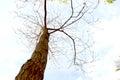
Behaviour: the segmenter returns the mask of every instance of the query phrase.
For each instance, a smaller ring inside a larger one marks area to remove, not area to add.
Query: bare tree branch
[[[70,25],[71,25],[81,19],[87,11],[86,9],[85,11],[86,3],[84,1],[83,6],[82,8],[75,17],[74,14],[75,13],[74,10],[73,5],[73,1],[71,0],[71,6],[70,4],[71,10],[71,14],[69,18],[57,29],[50,29],[50,28],[47,30],[55,30],[52,32],[50,32],[50,34],[60,30],[61,29],[62,29]],[[70,20],[75,19],[72,21]],[[70,23],[70,21],[71,21],[71,22]]]
[[[44,27],[47,28],[47,21],[46,23],[47,19],[47,2],[46,4],[47,0],[44,0]]]
[[[76,62],[76,53],[77,55],[76,51],[76,47],[75,40],[68,34],[64,31],[62,30],[59,31],[62,32],[66,35],[72,40],[74,53],[74,65]]]

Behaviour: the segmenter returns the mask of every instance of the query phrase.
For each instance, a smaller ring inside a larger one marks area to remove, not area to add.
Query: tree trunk
[[[39,42],[38,42],[34,51],[31,58],[24,64],[23,65],[21,68],[21,69],[18,74],[15,78],[15,80],[43,80],[44,76],[44,72],[46,67],[47,61],[48,49],[49,35],[48,30],[44,27],[42,32],[40,38]]]

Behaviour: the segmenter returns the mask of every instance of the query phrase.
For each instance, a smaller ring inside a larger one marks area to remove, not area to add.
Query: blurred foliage
[[[64,4],[68,3],[68,0],[57,0],[61,3],[66,3]],[[106,0],[104,1],[110,4],[111,4],[116,0]],[[100,1],[102,0],[98,0],[98,4]],[[49,0],[52,1],[56,1],[54,0]]]
[[[111,4],[116,0],[106,0],[107,3]]]
[[[66,4],[68,0],[57,0],[61,3],[65,3]],[[54,0],[49,0],[52,1],[56,1]]]
[[[118,69],[115,70],[118,71],[120,70],[120,69],[119,67]]]

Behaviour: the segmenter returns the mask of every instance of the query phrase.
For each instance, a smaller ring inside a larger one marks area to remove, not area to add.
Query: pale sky
[[[120,72],[118,71],[117,73],[115,70],[115,63],[114,63],[118,58],[119,60],[120,50],[120,42],[119,44],[120,38],[119,36],[120,32],[120,4],[119,6],[120,0],[116,0],[114,4],[100,3],[97,10],[94,11],[95,16],[99,17],[100,21],[96,23],[95,24],[94,26],[90,26],[92,31],[93,31],[93,35],[95,43],[93,47],[93,48],[98,55],[99,57],[97,61],[92,64],[93,66],[90,70],[92,69],[92,72],[87,74],[82,74],[78,71],[72,71],[62,69],[60,68],[59,70],[59,67],[55,69],[49,68],[47,68],[45,75],[45,80],[118,80],[120,77],[119,78]],[[14,80],[14,78],[20,69],[21,65],[30,57],[31,53],[26,48],[18,39],[17,34],[15,34],[14,29],[15,28],[21,26],[21,23],[17,23],[19,22],[17,20],[16,22],[12,11],[15,9],[15,4],[14,0],[1,0],[0,3],[0,12],[1,10],[0,17],[0,38],[1,36],[0,46],[1,50],[0,51],[0,64],[1,62],[0,69],[0,79],[3,80]]]

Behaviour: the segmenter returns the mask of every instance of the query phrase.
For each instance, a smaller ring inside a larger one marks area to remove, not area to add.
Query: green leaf
[[[116,0],[106,0],[107,3],[111,4]]]
[[[116,71],[119,71],[120,69],[119,67]]]

